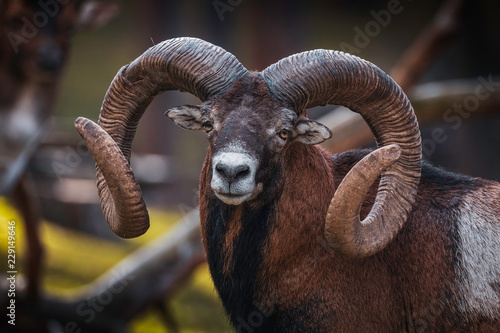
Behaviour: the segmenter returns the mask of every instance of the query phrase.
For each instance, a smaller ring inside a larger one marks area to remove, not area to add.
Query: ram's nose
[[[240,180],[240,179],[244,178],[250,174],[250,167],[246,164],[231,164],[220,162],[218,162],[215,168],[220,177],[229,183]]]
[[[213,159],[213,171],[211,183],[211,187],[218,198],[227,204],[234,205],[238,205],[250,198],[256,193],[256,189],[255,176],[258,162],[252,155],[245,153],[222,152],[215,155]]]

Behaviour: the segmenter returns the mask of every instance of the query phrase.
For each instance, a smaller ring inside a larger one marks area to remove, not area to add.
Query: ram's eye
[[[213,125],[208,121],[206,121],[202,123],[202,127],[206,132],[210,132],[213,128]]]
[[[278,133],[280,138],[284,140],[287,140],[291,135],[291,131],[287,130],[288,129],[284,129],[282,130]]]

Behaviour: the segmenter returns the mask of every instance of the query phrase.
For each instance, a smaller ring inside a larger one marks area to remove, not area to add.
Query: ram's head
[[[274,175],[279,171],[279,155],[296,144],[318,144],[332,135],[326,127],[306,117],[306,109],[319,105],[340,104],[360,113],[370,126],[380,147],[357,165],[346,177],[336,192],[329,209],[326,225],[326,234],[332,245],[344,253],[353,256],[364,256],[377,252],[391,241],[406,219],[411,209],[420,175],[420,135],[413,111],[405,95],[389,77],[375,66],[356,57],[333,51],[319,50],[301,53],[282,60],[259,73],[248,72],[231,53],[206,42],[191,38],[179,38],[166,41],[153,47],[129,65],[122,68],[113,81],[104,100],[98,125],[81,117],[75,123],[96,161],[99,193],[103,210],[112,230],[122,237],[133,237],[144,233],[150,224],[139,186],[129,165],[131,145],[140,117],[155,96],[166,90],[188,91],[202,100],[201,106],[184,106],[171,109],[166,113],[178,126],[191,130],[205,130],[210,143],[208,157],[211,167],[210,189],[220,200],[229,205],[237,205],[254,200],[262,193],[272,191]],[[360,223],[359,210],[369,187],[382,174],[377,199],[370,214]]]
[[[249,73],[233,83],[228,92],[206,101],[200,106],[181,106],[167,111],[166,115],[180,127],[191,130],[205,130],[209,141],[212,165],[211,187],[217,197],[226,204],[237,205],[257,197],[263,190],[270,191],[269,186],[277,176],[280,162],[279,157],[282,150],[294,143],[317,144],[329,138],[331,134],[328,128],[297,113],[292,109],[273,98],[266,82],[259,73]]]

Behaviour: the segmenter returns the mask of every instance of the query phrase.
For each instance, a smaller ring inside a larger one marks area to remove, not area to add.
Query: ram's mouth
[[[214,192],[219,199],[225,203],[229,205],[238,205],[244,202],[249,199],[252,195],[254,193],[245,193],[241,194],[241,193],[220,192],[219,192]]]

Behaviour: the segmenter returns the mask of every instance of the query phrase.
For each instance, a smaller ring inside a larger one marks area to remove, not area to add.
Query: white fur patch
[[[477,320],[480,315],[493,319],[500,319],[500,299],[497,288],[500,284],[500,186],[490,186],[476,191],[465,198],[460,208],[460,218],[458,223],[462,257],[456,270],[458,274],[457,278],[459,305],[459,309],[468,319]]]
[[[15,105],[8,113],[2,114],[0,112],[0,118],[2,135],[15,142],[23,142],[29,139],[36,131],[40,125],[37,118],[37,114],[33,112],[39,109],[37,92],[35,84],[31,84],[24,88],[24,89]]]
[[[212,168],[213,170],[211,184],[212,189],[218,198],[227,204],[234,205],[238,205],[252,197],[257,189],[259,188],[255,183],[255,176],[258,165],[258,160],[247,152],[243,144],[237,141],[236,141],[212,157]],[[225,179],[215,170],[218,163],[222,163],[229,167],[234,166],[245,165],[249,167],[249,173],[244,177],[236,180],[230,183]]]

